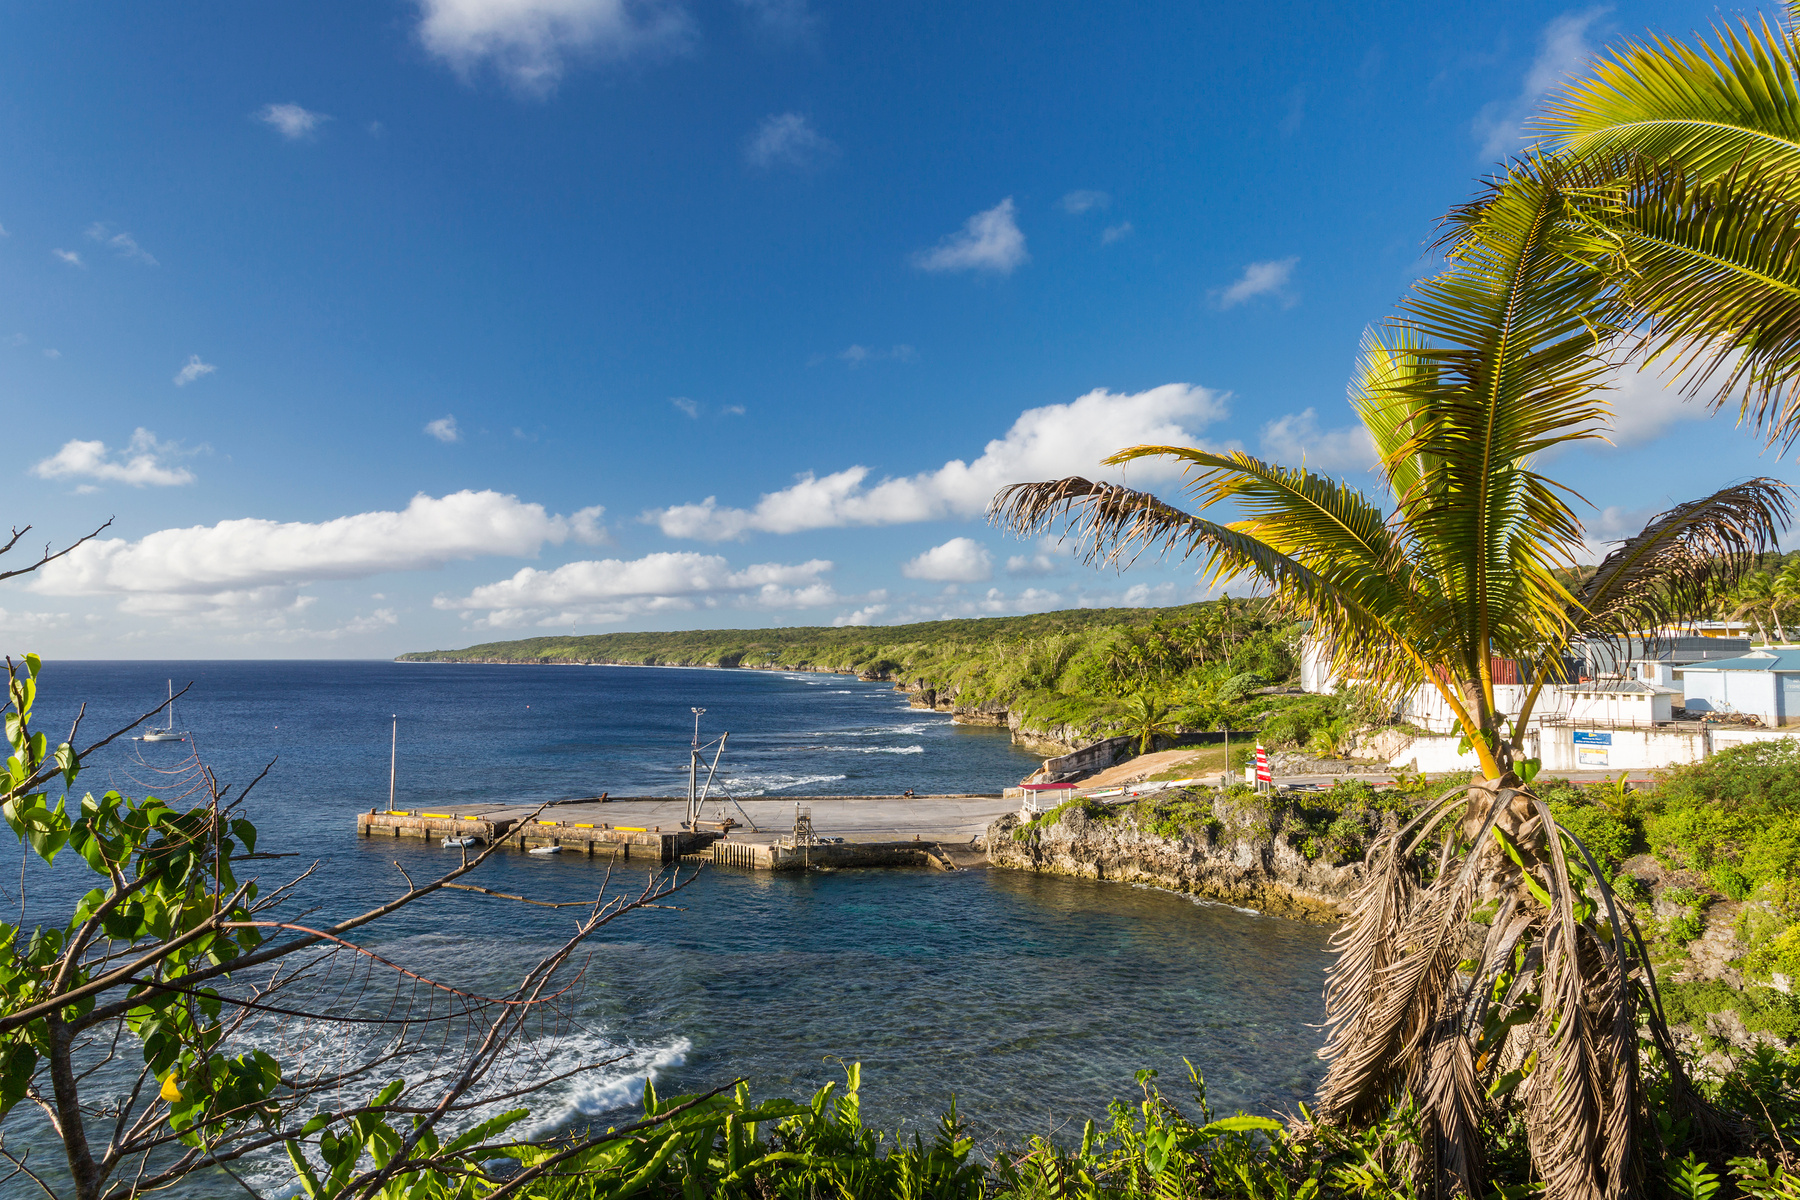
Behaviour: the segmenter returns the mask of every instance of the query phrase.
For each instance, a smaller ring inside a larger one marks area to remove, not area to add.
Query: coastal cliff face
[[[894,690],[911,695],[910,707],[950,713],[956,723],[1007,728],[1014,743],[1033,753],[1055,756],[1068,753],[1093,740],[1095,732],[1063,724],[1040,728],[1027,728],[1018,713],[1010,711],[1003,703],[991,700],[973,704],[958,704],[959,689],[952,687],[940,689],[921,679],[896,682]],[[889,676],[875,675],[862,678],[886,680]]]
[[[985,838],[991,864],[999,867],[1143,884],[1254,909],[1271,915],[1318,923],[1336,923],[1362,879],[1361,862],[1341,864],[1306,858],[1271,821],[1271,815],[1257,804],[1217,797],[1210,802],[1210,819],[1192,819],[1184,823],[1153,817],[1132,808],[1115,809],[1097,817],[1076,803],[1027,825],[1018,814],[1008,814],[990,825]]]

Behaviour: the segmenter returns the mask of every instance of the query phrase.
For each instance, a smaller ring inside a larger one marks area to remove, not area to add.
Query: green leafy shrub
[[[1705,1016],[1727,1012],[1736,1013],[1748,1031],[1766,1033],[1790,1042],[1800,1037],[1800,999],[1766,987],[1734,988],[1720,980],[1664,984],[1661,990],[1670,1023],[1687,1023],[1703,1029]]]
[[[1708,872],[1722,893],[1741,899],[1767,887],[1784,888],[1800,871],[1800,745],[1789,739],[1756,743],[1723,751],[1707,761],[1671,770],[1646,811],[1644,829],[1649,848],[1663,863]]]

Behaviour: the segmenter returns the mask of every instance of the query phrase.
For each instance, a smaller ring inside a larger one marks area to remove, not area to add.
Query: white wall
[[[1712,712],[1750,714],[1773,723],[1778,717],[1776,698],[1778,685],[1776,672],[1769,671],[1707,669],[1697,664],[1691,664],[1684,669],[1685,706],[1692,712]]]

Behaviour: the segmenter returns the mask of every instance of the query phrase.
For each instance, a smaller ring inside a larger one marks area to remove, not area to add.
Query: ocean
[[[754,1094],[801,1096],[861,1061],[867,1118],[891,1127],[928,1129],[951,1099],[988,1146],[1039,1133],[1072,1138],[1114,1098],[1139,1096],[1133,1072],[1152,1067],[1178,1092],[1189,1060],[1205,1074],[1216,1110],[1287,1111],[1317,1088],[1326,930],[1145,888],[1003,871],[868,870],[795,877],[708,867],[667,908],[633,913],[600,932],[556,1024],[537,1035],[520,1069],[543,1079],[601,1057],[611,1066],[554,1084],[532,1101],[537,1131],[626,1118],[648,1077],[664,1096],[746,1078]],[[191,682],[174,715],[193,743],[119,742],[91,757],[77,789],[177,796],[191,788],[194,749],[232,787],[273,763],[247,804],[263,849],[296,855],[260,865],[265,888],[312,868],[303,893],[314,925],[377,905],[453,858],[434,843],[358,839],[353,814],[387,802],[391,719],[399,717],[395,797],[399,806],[682,793],[695,707],[704,739],[729,730],[726,788],[739,795],[985,792],[1013,784],[1037,764],[998,730],[953,725],[946,715],[912,709],[890,686],[842,676],[736,670],[288,662],[47,662],[42,680],[39,725],[59,740],[80,701],[88,704],[83,733],[106,731]],[[502,992],[572,928],[580,909],[543,909],[470,893],[441,893],[368,930],[363,944],[406,968],[474,992]],[[592,861],[502,852],[471,881],[496,890],[559,901],[593,897],[606,872]],[[52,871],[26,866],[27,918],[40,918],[90,886],[69,861]],[[271,1048],[291,1056],[355,1055],[370,1044],[344,1028],[285,1033]],[[286,1166],[272,1160],[260,1168],[276,1181]]]

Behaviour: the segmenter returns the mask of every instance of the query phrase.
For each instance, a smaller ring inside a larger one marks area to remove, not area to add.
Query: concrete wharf
[[[709,799],[698,832],[681,829],[687,801],[680,797],[584,798],[551,802],[534,816],[537,805],[509,803],[443,805],[400,810],[373,810],[356,814],[357,831],[360,836],[435,839],[470,836],[524,850],[555,846],[560,853],[661,865],[684,860],[777,871],[814,867],[929,866],[948,870],[985,861],[984,831],[994,819],[1017,808],[1017,802],[993,793],[920,796],[800,796],[739,798],[744,813]],[[794,844],[795,808],[810,810],[814,840],[809,844]],[[726,814],[740,823],[722,832],[716,831],[717,819]],[[757,828],[742,823],[745,814]]]

